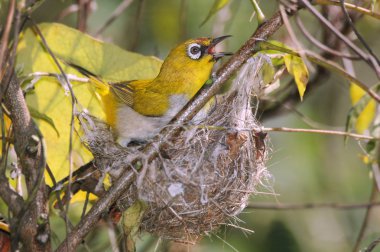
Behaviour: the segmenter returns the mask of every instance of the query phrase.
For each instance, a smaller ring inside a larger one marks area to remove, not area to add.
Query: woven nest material
[[[138,199],[143,201],[148,205],[141,223],[141,230],[158,235],[162,238],[194,243],[202,235],[207,234],[221,225],[225,224],[242,211],[247,204],[250,194],[256,192],[256,188],[260,185],[263,178],[269,176],[265,166],[267,156],[265,135],[259,132],[260,127],[254,118],[251,99],[261,83],[260,70],[265,60],[261,56],[249,60],[240,71],[230,91],[205,120],[197,124],[187,125],[177,138],[169,143],[165,135],[161,135],[161,142],[165,143],[165,154],[159,156],[149,163],[139,148],[123,148],[114,143],[114,139],[108,127],[101,123],[82,117],[82,125],[84,125],[85,141],[94,155],[98,167],[108,172],[116,179],[119,175],[121,169],[131,169],[131,161],[139,157],[142,167],[133,184],[118,203],[125,209]],[[178,127],[178,125],[170,125],[169,127]]]

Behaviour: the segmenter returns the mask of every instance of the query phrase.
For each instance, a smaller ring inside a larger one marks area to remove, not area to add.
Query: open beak
[[[213,56],[213,60],[216,61],[225,56],[229,56],[234,54],[230,52],[215,52],[215,46],[227,38],[231,37],[231,35],[226,35],[224,36],[218,37],[213,39],[207,49],[207,53]]]

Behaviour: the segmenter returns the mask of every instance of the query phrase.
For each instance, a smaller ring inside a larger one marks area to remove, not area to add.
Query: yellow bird
[[[226,55],[231,55],[231,53],[219,52],[215,52],[215,46],[222,41],[231,36],[223,36],[216,38],[201,38],[188,40],[171,50],[169,54],[162,64],[159,74],[153,80],[136,80],[124,82],[112,83],[105,83],[90,74],[84,70],[80,69],[82,73],[89,75],[92,80],[101,85],[102,102],[103,102],[107,123],[111,125],[116,134],[118,143],[125,147],[132,141],[143,141],[157,134],[187,103],[201,88],[210,77],[214,65],[216,61]],[[208,109],[204,108],[203,111],[199,112],[196,118],[203,118],[207,113]]]

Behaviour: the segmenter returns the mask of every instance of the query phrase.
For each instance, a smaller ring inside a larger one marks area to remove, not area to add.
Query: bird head
[[[191,83],[200,88],[209,78],[213,67],[215,63],[224,56],[232,55],[232,53],[222,52],[216,52],[215,46],[230,36],[228,35],[215,38],[200,38],[188,40],[180,44],[172,50],[164,61],[158,78],[164,81],[175,82],[180,84]]]

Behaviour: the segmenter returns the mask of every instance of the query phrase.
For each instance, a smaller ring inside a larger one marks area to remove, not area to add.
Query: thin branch
[[[377,61],[372,63],[373,65],[377,64],[378,65],[380,64],[380,60],[377,57],[364,39],[356,28],[346,8],[345,4],[345,0],[340,0],[341,2],[341,7],[348,23],[355,34],[359,40],[369,53],[372,57],[371,60],[373,60]]]
[[[324,208],[329,208],[339,210],[350,210],[361,209],[371,207],[380,206],[380,202],[366,203],[345,204],[343,203],[336,203],[332,202],[334,203],[313,203],[291,204],[283,204],[261,203],[249,203],[246,209],[267,210],[310,210]]]
[[[347,58],[349,59],[356,60],[361,59],[357,56],[355,56],[348,54],[344,54],[327,46],[318,40],[309,33],[303,24],[302,20],[301,19],[298,15],[295,15],[296,23],[300,30],[309,41],[320,49],[327,52],[332,55],[336,56],[337,57]]]
[[[352,3],[346,3],[344,4],[346,8],[360,13],[366,15],[373,17],[380,20],[380,14],[370,10],[354,4]],[[340,0],[314,0],[311,2],[315,5],[332,5],[339,6],[340,4]]]
[[[261,129],[261,131],[266,132],[290,132],[307,133],[311,133],[329,135],[346,136],[351,137],[356,139],[373,140],[380,140],[380,138],[364,135],[353,133],[340,131],[330,130],[312,129],[292,128],[281,127],[265,128],[265,127]]]
[[[332,61],[328,60],[327,60],[316,54],[311,52],[307,52],[305,51],[304,53],[307,58],[308,59],[313,62],[331,71],[333,71],[341,75],[347,79],[351,82],[353,82],[363,89],[370,96],[374,99],[379,103],[380,103],[380,96],[373,90],[354,76],[345,71],[341,66]],[[300,54],[289,49],[277,46],[266,41],[261,41],[264,45],[266,49],[270,48],[271,49],[276,50],[290,54],[300,57]]]
[[[133,1],[134,0],[123,0],[120,4],[114,11],[104,24],[96,31],[94,36],[97,37],[104,32],[104,30],[108,28],[117,18],[119,16],[124,12]]]
[[[365,233],[365,231],[369,223],[371,213],[373,209],[373,208],[371,205],[367,207],[364,219],[357,238],[353,249],[352,251],[354,252],[358,252],[360,247],[360,245],[364,237]],[[377,195],[377,191],[378,192],[376,187],[375,184],[373,184],[371,193],[369,201],[371,203],[375,202],[375,199]]]
[[[318,10],[313,7],[308,0],[300,0],[306,8],[332,32],[343,42],[359,56],[372,67],[375,71],[376,75],[380,78],[380,67],[376,60],[375,59],[374,61],[372,56],[364,52],[358,47],[350,40],[337,29],[324,17],[320,14]]]
[[[372,242],[370,244],[364,251],[365,252],[370,252],[374,250],[376,246],[380,243],[380,237],[378,238]]]
[[[89,14],[91,8],[91,4],[92,0],[77,0],[78,4],[78,10],[77,27],[79,31],[84,32],[87,30],[87,22]]]
[[[100,198],[79,223],[69,234],[56,250],[57,252],[70,251],[75,251],[75,249],[81,242],[88,232],[95,226],[99,219],[102,214],[113,205],[116,200],[120,198],[120,196],[123,192],[127,190],[134,180],[135,174],[127,169],[124,170],[120,177],[104,196],[105,197]]]
[[[138,44],[140,37],[140,33],[141,27],[140,23],[141,21],[142,15],[145,5],[145,0],[139,0],[137,9],[133,23],[133,29],[134,33],[132,37],[133,39],[131,45],[129,47],[131,51],[135,51],[136,48]]]
[[[9,2],[9,6],[8,13],[5,25],[5,27],[3,31],[0,43],[0,66],[4,71],[5,67],[4,65],[5,59],[6,49],[7,49],[9,37],[10,32],[15,11],[16,5],[16,1],[14,0],[10,0]],[[3,77],[1,71],[0,74],[0,81],[1,81]]]
[[[293,79],[292,82],[287,91],[287,93],[281,92],[278,100],[275,104],[267,103],[269,102],[264,103],[262,107],[264,112],[261,118],[264,120],[278,115],[284,111],[283,104],[287,104],[289,106],[295,106],[300,103],[299,94]],[[313,90],[324,84],[328,78],[330,74],[325,68],[321,66],[317,66],[316,71],[309,82],[308,87],[305,94],[305,98],[307,98],[309,93]],[[343,14],[335,8],[335,9],[328,8],[324,8],[324,15],[336,17],[332,20],[332,24],[339,29],[342,33],[346,35],[350,32],[350,28],[346,22],[344,22]],[[335,36],[333,36],[329,33],[325,32],[323,38],[323,42],[322,43],[327,45],[338,52],[344,43]],[[334,55],[324,51],[321,55],[322,58],[329,60],[333,60],[335,58]],[[353,18],[355,22],[361,17],[360,13],[355,13],[356,14]]]
[[[57,16],[55,19],[56,21],[60,21],[67,16],[73,13],[78,12],[79,8],[78,4],[72,4],[62,10]]]
[[[66,74],[63,70],[58,60],[53,53],[47,43],[41,31],[38,26],[34,21],[35,20],[30,19],[33,25],[32,28],[38,35],[43,43],[44,47],[52,58],[54,62],[58,68],[64,79],[67,87],[70,93],[71,99],[71,113],[69,143],[69,178],[68,191],[70,192],[72,178],[73,168],[73,145],[74,123],[75,115],[77,100],[73,90],[70,82]],[[69,202],[71,194],[69,193],[65,195],[67,196],[67,197],[66,201]],[[66,204],[66,216],[68,212],[70,204]],[[66,220],[66,230],[70,229],[69,228],[69,224]]]
[[[230,59],[217,73],[215,82],[209,89],[205,89],[187,104],[184,109],[175,116],[171,123],[179,124],[183,124],[191,120],[194,115],[217,93],[222,86],[253,54],[257,39],[266,39],[277,31],[283,24],[280,13],[277,12],[266,22],[261,25],[244,45]],[[102,198],[98,200],[86,215],[59,246],[57,252],[69,251],[73,251],[98,221],[102,213],[109,209],[120,196],[127,190],[134,179],[135,173],[128,169],[124,169],[118,180],[113,185]],[[155,144],[149,143],[143,150],[148,162],[150,162],[158,155],[157,150],[164,146],[163,142],[159,144],[159,148]],[[160,135],[165,134],[171,139],[177,135],[180,131],[181,127],[173,130],[166,128],[161,131]],[[158,143],[157,141],[153,143]]]

